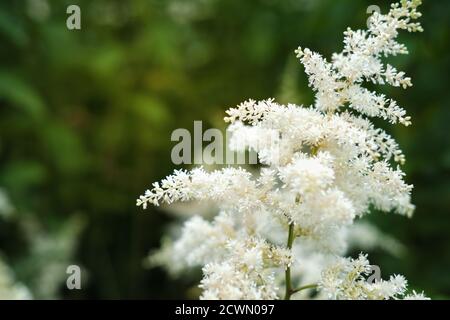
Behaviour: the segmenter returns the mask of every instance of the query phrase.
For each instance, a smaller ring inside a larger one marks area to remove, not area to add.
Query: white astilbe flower
[[[244,210],[251,210],[258,207],[261,193],[257,186],[257,182],[251,179],[251,174],[243,169],[228,168],[208,173],[202,168],[198,168],[189,172],[181,170],[176,170],[174,174],[163,179],[160,184],[155,182],[152,190],[147,190],[144,195],[137,200],[137,205],[142,205],[145,209],[148,202],[158,206],[160,202],[171,203],[176,201],[199,200],[212,200],[219,201],[227,206]]]
[[[228,300],[235,299],[258,300],[273,300],[277,298],[277,292],[278,288],[275,285],[273,274],[269,274],[263,275],[255,271],[239,269],[234,263],[226,261],[221,263],[213,263],[205,265],[203,269],[204,276],[199,287],[204,289],[200,299],[209,300]]]
[[[198,216],[194,216],[185,223],[179,241],[175,242],[174,249],[175,253],[178,253],[181,259],[178,263],[185,261],[188,266],[202,265],[216,259],[214,257],[220,258],[223,255],[227,241],[231,238],[235,238],[235,231],[233,225],[233,221],[225,215],[218,215],[213,223],[210,223]]]
[[[291,255],[290,250],[275,247],[260,239],[251,237],[244,239],[234,239],[227,242],[225,246],[225,251],[220,259],[212,259],[218,262],[211,262],[206,264],[203,268],[204,277],[199,286],[204,290],[200,299],[244,299],[259,300],[276,299],[278,291],[274,275],[274,268],[281,266],[284,268],[291,265]]]
[[[365,81],[381,84],[387,83],[393,86],[400,86],[406,88],[412,85],[410,77],[405,77],[404,72],[399,72],[388,63],[385,68],[380,58],[384,56],[408,53],[406,47],[395,40],[399,30],[416,31],[422,31],[420,24],[411,21],[421,16],[416,9],[421,1],[403,1],[399,4],[393,4],[391,9],[387,15],[382,15],[376,12],[372,15],[369,30],[358,30],[354,31],[349,28],[344,33],[344,48],[342,52],[333,54],[332,62],[327,62],[320,54],[299,47],[296,51],[298,57],[304,66],[309,78],[309,84],[316,93],[316,107],[320,110],[332,112],[345,105],[371,117],[380,117],[394,123],[400,122],[405,125],[410,125],[410,117],[405,115],[405,111],[392,100],[363,88],[360,84]]]
[[[228,131],[231,135],[229,149],[235,151],[250,151],[256,153],[261,166],[259,172],[252,172],[242,168],[228,167],[212,171],[196,168],[190,171],[178,170],[145,192],[137,201],[138,206],[169,204],[178,201],[206,201],[215,205],[220,213],[209,221],[206,217],[195,216],[187,220],[177,239],[152,258],[155,263],[166,265],[174,272],[191,267],[203,267],[202,299],[270,299],[281,297],[278,287],[286,286],[285,299],[299,292],[294,287],[314,288],[304,281],[320,282],[317,297],[339,299],[384,299],[404,297],[407,281],[399,275],[388,280],[369,284],[364,280],[369,271],[366,256],[362,255],[356,260],[341,259],[329,268],[331,259],[346,252],[353,222],[374,208],[381,211],[391,211],[410,217],[414,209],[410,194],[413,187],[404,181],[404,173],[401,168],[405,158],[396,141],[389,134],[372,123],[371,118],[377,117],[392,123],[411,124],[410,117],[394,100],[364,87],[364,83],[383,84],[406,88],[412,85],[405,73],[382,61],[382,57],[407,53],[406,47],[396,40],[399,30],[422,31],[421,26],[413,20],[420,16],[416,9],[420,0],[404,1],[394,4],[385,16],[374,12],[368,30],[344,31],[344,49],[328,60],[307,48],[298,48],[296,52],[315,94],[315,103],[307,107],[292,104],[282,105],[271,99],[261,101],[249,100],[227,111]],[[409,298],[422,298],[420,294],[413,294]]]
[[[338,257],[336,262],[323,270],[321,278],[319,282],[319,288],[326,294],[329,299],[342,300],[368,300],[406,299],[418,298],[427,299],[423,294],[418,295],[415,291],[410,295],[405,295],[407,287],[407,281],[403,276],[399,275],[391,276],[389,280],[375,279],[370,281],[369,277],[372,273],[371,266],[366,255],[360,254],[357,259],[345,258]]]
[[[309,193],[316,193],[317,191],[324,190],[333,184],[334,177],[334,172],[332,168],[332,158],[329,153],[321,152],[316,156],[312,157],[302,153],[296,153],[291,163],[279,169],[279,174],[280,178],[287,188],[302,195],[305,195]]]
[[[212,262],[220,262],[226,257],[234,259],[244,264],[246,269],[253,269],[260,270],[262,266],[269,268],[285,268],[292,264],[292,253],[284,246],[277,246],[259,236],[263,231],[257,232],[255,228],[258,225],[256,221],[257,213],[247,213],[244,218],[225,212],[221,212],[210,222],[199,216],[194,216],[186,221],[180,232],[180,236],[175,243],[165,247],[150,257],[150,263],[167,266],[175,273],[185,268],[205,265]],[[260,223],[259,227],[263,227]]]

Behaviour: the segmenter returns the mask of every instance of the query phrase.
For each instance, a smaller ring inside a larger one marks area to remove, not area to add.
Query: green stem
[[[294,289],[291,290],[291,295],[300,291],[308,289],[317,288],[318,285],[316,284],[308,284],[310,285],[305,285],[298,288]]]
[[[292,289],[291,276],[291,270],[290,266],[287,266],[285,273],[285,277],[286,287],[285,293],[284,300],[290,300],[290,298],[292,294],[305,289],[316,287],[318,285],[309,285],[300,287],[296,289]],[[295,237],[294,232],[294,224],[292,221],[289,225],[287,247],[290,251],[292,248]],[[312,156],[316,155],[319,149],[319,146],[312,146],[310,152]],[[298,195],[296,198],[296,203],[300,202],[300,198]]]
[[[285,273],[286,288],[284,300],[289,300],[293,292],[292,291],[291,274],[291,270],[290,266],[287,266]],[[290,222],[289,226],[287,246],[288,250],[292,249],[293,241],[294,243],[294,223]]]
[[[289,265],[286,269],[285,273],[285,277],[286,287],[284,300],[290,300],[292,294],[296,293],[300,291],[308,289],[317,288],[317,284],[310,284],[302,286],[298,288],[293,289],[292,287],[291,278],[291,269]],[[293,243],[295,238],[294,233],[294,223],[290,223],[289,226],[287,245],[287,249],[292,249]]]

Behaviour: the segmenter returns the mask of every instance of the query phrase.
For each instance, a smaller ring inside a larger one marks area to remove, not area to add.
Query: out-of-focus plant
[[[260,101],[249,100],[227,111],[232,136],[230,144],[237,151],[254,150],[263,166],[257,176],[244,169],[230,167],[209,172],[199,167],[190,171],[177,170],[174,174],[158,182],[137,199],[137,205],[146,209],[148,205],[194,200],[215,202],[220,211],[210,222],[196,215],[185,223],[179,239],[172,244],[172,253],[161,256],[182,269],[192,266],[202,266],[203,278],[200,283],[201,299],[275,299],[283,296],[287,299],[301,291],[316,287],[320,298],[341,299],[427,299],[423,294],[407,293],[407,281],[403,276],[395,275],[386,280],[369,281],[371,269],[367,256],[362,254],[356,259],[338,257],[346,248],[345,233],[356,219],[369,212],[371,206],[382,211],[393,211],[411,218],[414,207],[410,201],[411,186],[403,180],[404,173],[398,165],[406,161],[396,141],[384,131],[375,127],[370,118],[378,117],[395,124],[411,125],[410,117],[394,100],[367,89],[362,85],[368,82],[406,88],[412,86],[410,78],[390,65],[383,63],[380,57],[408,53],[406,46],[396,41],[399,31],[423,31],[419,23],[414,21],[422,15],[416,10],[421,0],[404,1],[392,5],[388,15],[374,13],[367,31],[347,29],[344,33],[344,48],[342,52],[333,54],[331,62],[311,50],[298,48],[296,52],[309,79],[309,85],[315,93],[315,103],[307,108],[293,104],[279,105],[272,100]],[[325,258],[313,268],[321,273],[312,284],[305,283],[304,275],[293,278],[293,269],[300,269],[304,261],[310,260],[307,255],[321,255]],[[287,232],[287,244],[283,246],[283,237]],[[280,293],[280,283],[285,288]],[[397,162],[397,169],[391,168]]]
[[[22,284],[17,282],[14,278],[12,270],[0,259],[0,300],[27,300],[32,298],[32,296],[28,289]]]
[[[23,229],[29,244],[29,248],[26,255],[16,262],[15,267],[18,274],[28,286],[34,297],[40,299],[52,299],[61,298],[61,291],[65,286],[68,275],[66,271],[68,267],[74,263],[74,256],[79,243],[80,234],[83,229],[85,224],[81,217],[74,215],[55,230],[43,230],[42,225],[37,221],[33,221],[32,218],[21,221],[21,225]],[[87,285],[88,270],[83,270],[82,277],[83,285]]]
[[[32,296],[28,288],[21,283],[17,282],[13,272],[3,259],[3,258],[0,254],[0,300],[17,300],[30,299]],[[5,219],[11,218],[14,212],[14,209],[4,191],[0,189],[0,220]],[[0,250],[1,253],[1,247]]]
[[[0,248],[0,252],[10,263],[9,267],[4,260],[0,260],[0,299],[52,299],[61,298],[61,290],[65,285],[67,274],[67,267],[73,263],[74,254],[78,244],[80,234],[85,224],[80,216],[74,216],[63,224],[58,226],[56,230],[45,229],[41,223],[35,219],[34,215],[19,212],[11,203],[6,193],[2,191],[0,195],[0,222],[3,228],[16,228],[23,240],[26,248],[24,253],[20,254],[8,252],[10,256]],[[16,278],[21,280],[16,283]],[[85,278],[84,283],[87,283]]]

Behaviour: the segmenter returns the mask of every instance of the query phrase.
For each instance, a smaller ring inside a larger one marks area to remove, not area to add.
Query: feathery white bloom
[[[321,152],[316,156],[312,157],[302,153],[296,153],[290,164],[280,168],[279,173],[280,178],[288,188],[303,195],[310,193],[314,193],[321,190],[324,190],[333,184],[334,177],[334,172],[332,168],[332,158],[329,153]]]
[[[278,290],[275,280],[273,267],[282,266],[286,267],[291,264],[291,258],[290,251],[283,248],[277,248],[260,239],[254,238],[249,238],[242,240],[230,240],[226,245],[227,252],[216,262],[207,263],[203,268],[204,277],[199,286],[204,290],[200,299],[251,299],[257,300],[276,299]]]
[[[228,130],[231,134],[230,149],[242,151],[249,150],[256,152],[262,167],[258,174],[239,168],[226,168],[208,172],[201,167],[190,171],[178,170],[148,190],[137,201],[138,206],[169,204],[178,201],[207,201],[215,203],[220,213],[211,221],[196,216],[186,221],[179,238],[171,247],[170,251],[177,261],[171,260],[167,250],[161,258],[181,266],[203,266],[204,277],[201,283],[203,299],[271,299],[277,297],[278,275],[284,271],[297,275],[294,268],[303,268],[300,257],[318,255],[318,270],[322,270],[328,262],[331,253],[342,254],[347,246],[345,234],[356,218],[365,215],[371,206],[382,211],[392,211],[411,217],[414,207],[410,201],[411,186],[404,181],[404,174],[400,167],[392,167],[392,161],[403,165],[405,157],[394,139],[384,131],[375,127],[369,118],[376,117],[407,126],[412,120],[394,100],[364,87],[364,83],[385,84],[406,88],[412,85],[405,73],[382,61],[380,57],[407,53],[406,47],[396,41],[399,30],[421,31],[421,26],[413,20],[420,16],[416,9],[420,0],[402,0],[400,5],[395,3],[387,15],[374,13],[368,30],[345,30],[343,52],[333,54],[330,61],[307,48],[298,48],[296,52],[315,94],[315,103],[308,107],[278,104],[272,99],[260,101],[249,100],[227,111]],[[325,269],[320,282],[321,296],[337,299],[384,299],[403,297],[407,281],[402,276],[395,276],[386,281],[369,284],[364,280],[369,271],[367,257],[362,255],[356,260],[341,258],[335,265]],[[286,245],[286,233],[290,236]],[[286,298],[293,293],[288,290]]]
[[[251,270],[247,271],[241,269],[237,269],[235,264],[226,261],[221,263],[213,263],[205,265],[203,268],[204,277],[201,282],[200,287],[204,290],[200,298],[204,300],[228,300],[235,299],[258,300],[272,300],[277,299],[277,292],[278,288],[275,286],[273,274],[268,274],[263,277],[258,273]]]

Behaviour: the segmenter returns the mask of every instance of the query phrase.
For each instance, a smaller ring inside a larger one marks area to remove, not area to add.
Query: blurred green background
[[[224,110],[249,98],[260,99],[275,97],[280,101],[309,105],[313,100],[302,67],[295,59],[293,51],[299,44],[328,55],[342,48],[342,32],[348,27],[365,29],[368,5],[380,5],[382,14],[388,11],[387,1],[321,0],[69,0],[2,0],[0,4],[0,189],[0,256],[14,271],[16,279],[26,285],[36,298],[186,298],[193,278],[171,280],[162,269],[144,269],[143,259],[151,249],[157,248],[171,218],[162,211],[152,208],[144,212],[135,206],[135,200],[151,183],[169,174],[174,168],[170,160],[170,132],[179,127],[192,129],[194,120],[203,120],[208,126],[223,127]],[[391,59],[391,63],[412,77],[414,86],[406,91],[396,88],[380,88],[407,109],[413,119],[413,126],[406,128],[378,123],[397,138],[406,155],[407,181],[415,185],[413,200],[418,208],[413,219],[387,214],[374,214],[370,217],[382,231],[394,236],[407,246],[408,252],[399,259],[375,250],[370,259],[380,265],[384,276],[397,272],[405,275],[413,285],[434,298],[450,298],[450,87],[449,25],[450,1],[426,1],[422,7],[424,33],[400,35],[412,54]],[[65,288],[66,266],[75,263],[83,267],[83,289],[70,291]],[[80,5],[82,30],[66,29],[66,7],[71,4]]]

